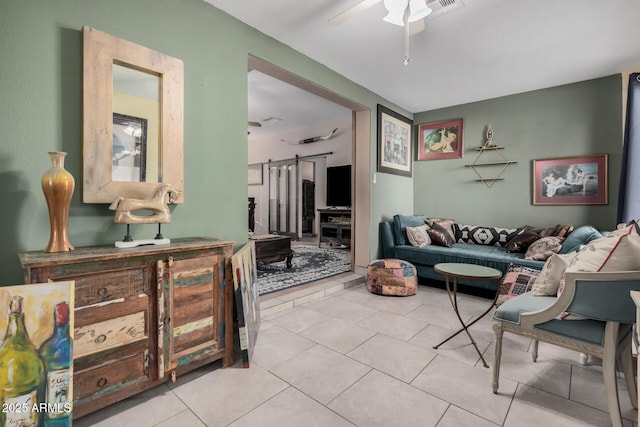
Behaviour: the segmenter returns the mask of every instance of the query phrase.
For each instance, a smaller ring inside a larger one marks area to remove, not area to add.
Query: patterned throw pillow
[[[412,246],[423,247],[431,244],[431,240],[427,232],[429,226],[425,224],[417,227],[406,227],[406,232],[408,239]]]
[[[456,241],[460,243],[506,247],[509,241],[513,239],[519,231],[518,229],[508,228],[486,227],[471,225],[455,224],[455,231]]]
[[[557,224],[556,226],[540,230],[539,233],[541,237],[554,236],[561,237],[565,237],[570,234],[573,230],[573,225],[565,225]]]
[[[558,253],[562,246],[564,239],[563,237],[551,236],[543,237],[530,245],[525,254],[525,259],[546,261],[553,253]]]
[[[498,298],[496,303],[499,305],[509,299],[531,290],[540,272],[539,270],[533,269],[528,267],[511,264],[504,276],[501,282]]]

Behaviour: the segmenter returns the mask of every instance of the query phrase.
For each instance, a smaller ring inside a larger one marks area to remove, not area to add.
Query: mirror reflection
[[[159,131],[159,116],[160,112],[159,93],[160,79],[156,75],[136,70],[122,65],[114,64],[112,72],[113,80],[113,136],[112,159],[112,181],[129,182],[158,182],[160,142],[158,137]]]

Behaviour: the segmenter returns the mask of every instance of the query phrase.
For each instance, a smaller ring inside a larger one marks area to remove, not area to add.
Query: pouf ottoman
[[[398,259],[380,259],[370,262],[367,268],[367,289],[372,293],[380,295],[410,296],[416,294],[417,284],[417,272],[415,266],[406,261]]]

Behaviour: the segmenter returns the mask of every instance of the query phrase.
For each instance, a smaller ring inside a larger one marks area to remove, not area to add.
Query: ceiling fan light
[[[409,0],[384,0],[384,5],[388,13],[383,19],[385,21],[396,25],[403,26],[404,24],[404,18],[403,20],[404,13],[409,3]]]
[[[400,26],[404,26],[403,16],[402,14],[398,15],[396,15],[389,13],[383,19],[383,20],[392,24]]]
[[[414,22],[418,20],[422,19],[429,15],[433,11],[426,4],[426,0],[410,0],[409,3],[410,11],[408,19],[409,22]]]

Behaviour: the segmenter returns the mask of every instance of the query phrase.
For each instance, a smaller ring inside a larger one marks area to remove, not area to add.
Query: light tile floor
[[[179,377],[176,383],[163,385],[75,421],[73,426],[232,426],[237,427],[364,426],[476,427],[505,426],[610,426],[599,363],[581,366],[577,353],[541,343],[538,362],[533,363],[529,354],[530,340],[505,333],[499,393],[495,396],[491,390],[492,370],[484,368],[466,335],[461,334],[437,350],[431,348],[458,327],[445,290],[420,285],[417,295],[403,298],[378,296],[368,293],[360,275],[348,275],[316,286],[264,298],[261,303],[262,325],[250,369],[244,369],[237,363],[227,370],[215,363]],[[472,327],[472,333],[490,366],[493,359],[491,320],[489,315]],[[468,319],[485,310],[490,301],[480,297],[461,295],[461,305]],[[619,391],[625,426],[636,426],[637,415],[620,380]]]

